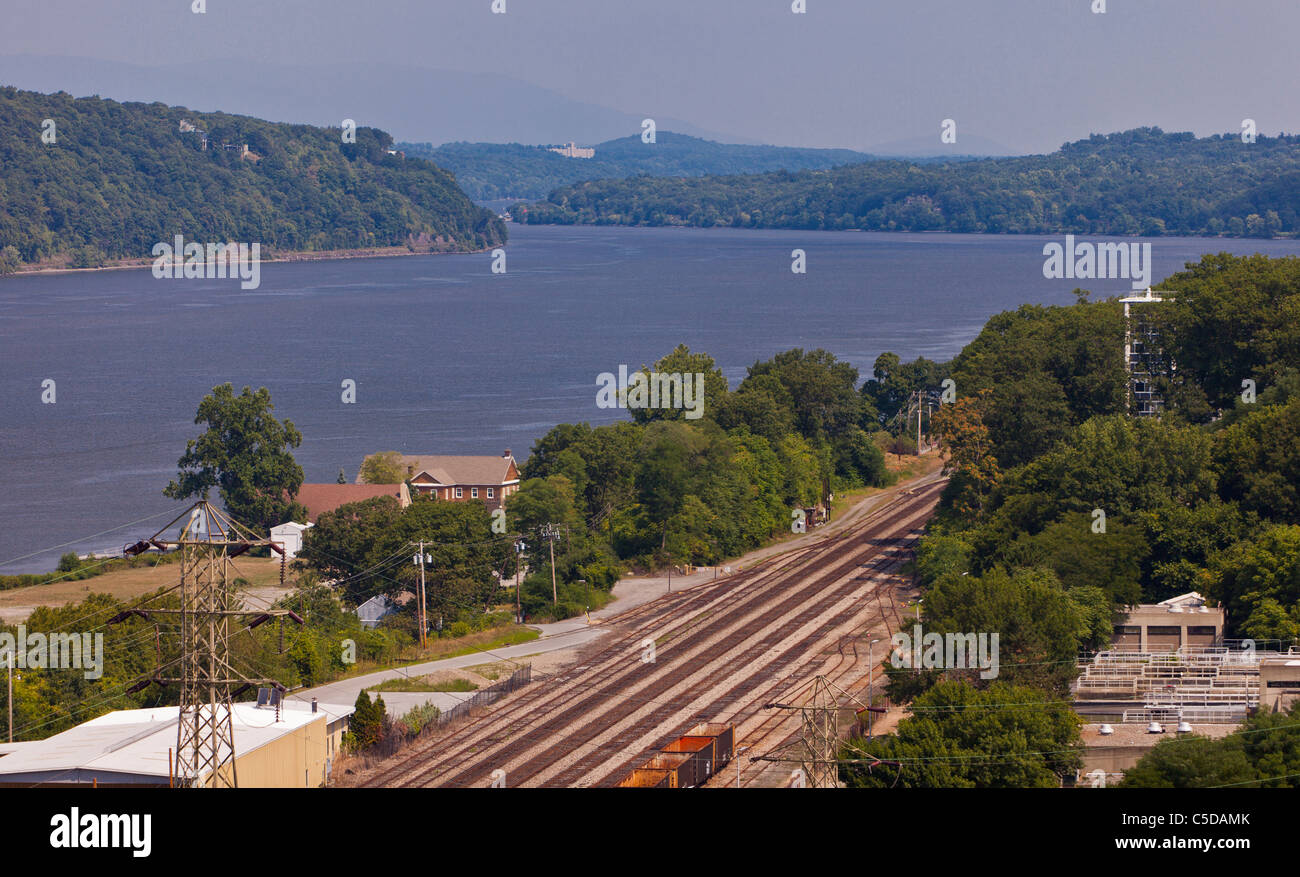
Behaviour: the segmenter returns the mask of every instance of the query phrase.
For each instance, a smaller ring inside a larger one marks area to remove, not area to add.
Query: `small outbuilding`
[[[294,522],[286,522],[270,529],[270,539],[272,543],[280,545],[285,552],[286,559],[294,559],[301,550],[305,530],[315,526],[311,523],[302,524]]]

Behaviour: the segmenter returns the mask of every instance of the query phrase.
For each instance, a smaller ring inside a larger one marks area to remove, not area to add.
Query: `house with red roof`
[[[392,496],[404,508],[411,503],[410,494],[406,484],[313,484],[303,483],[295,499],[308,510],[307,521],[314,524],[321,514],[334,510],[345,504],[358,502],[382,496]]]

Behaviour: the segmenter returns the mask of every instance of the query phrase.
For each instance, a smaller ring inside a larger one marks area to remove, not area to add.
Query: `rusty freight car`
[[[730,761],[733,753],[734,725],[727,723],[699,723],[686,734],[668,744],[617,784],[618,787],[658,787],[689,788],[703,785]],[[661,771],[668,774],[666,783],[662,782]]]
[[[701,737],[683,736],[663,747],[662,752],[667,753],[684,753],[690,756],[694,772],[694,779],[693,786],[703,785],[713,774],[714,764],[714,737]]]
[[[715,774],[722,770],[730,761],[733,754],[734,732],[734,725],[729,723],[699,723],[686,732],[687,737],[710,737],[714,739],[713,762],[712,773]]]
[[[674,770],[643,768],[636,768],[625,778],[618,783],[616,787],[633,788],[669,788],[676,787],[677,774]]]

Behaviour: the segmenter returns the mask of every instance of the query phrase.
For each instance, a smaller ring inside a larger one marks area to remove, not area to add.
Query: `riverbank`
[[[325,261],[429,255],[465,255],[489,252],[496,247],[467,250],[444,248],[440,249],[434,248],[414,250],[406,246],[343,249],[315,251],[299,250],[278,252],[270,256],[261,256],[259,264]],[[80,268],[67,266],[70,256],[59,260],[52,260],[18,268],[14,271],[0,276],[17,276],[100,273],[110,271],[149,269],[156,263],[156,257],[107,260],[104,265]]]

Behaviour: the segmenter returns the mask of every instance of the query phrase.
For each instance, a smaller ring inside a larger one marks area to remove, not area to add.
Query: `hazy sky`
[[[506,15],[491,13],[492,0],[206,0],[206,14],[193,14],[190,0],[0,0],[0,53],[78,56],[151,65],[247,58],[297,65],[394,62],[438,69],[503,73],[584,101],[632,113],[678,117],[708,129],[767,143],[858,148],[911,137],[938,137],[941,119],[956,119],[959,133],[995,140],[1017,151],[1051,151],[1067,140],[1146,124],[1203,134],[1240,130],[1242,118],[1253,118],[1265,134],[1300,130],[1300,93],[1294,76],[1300,5],[1296,0],[1106,0],[1106,14],[1092,13],[1093,0],[809,0],[806,15],[792,14],[790,0],[506,0]]]

